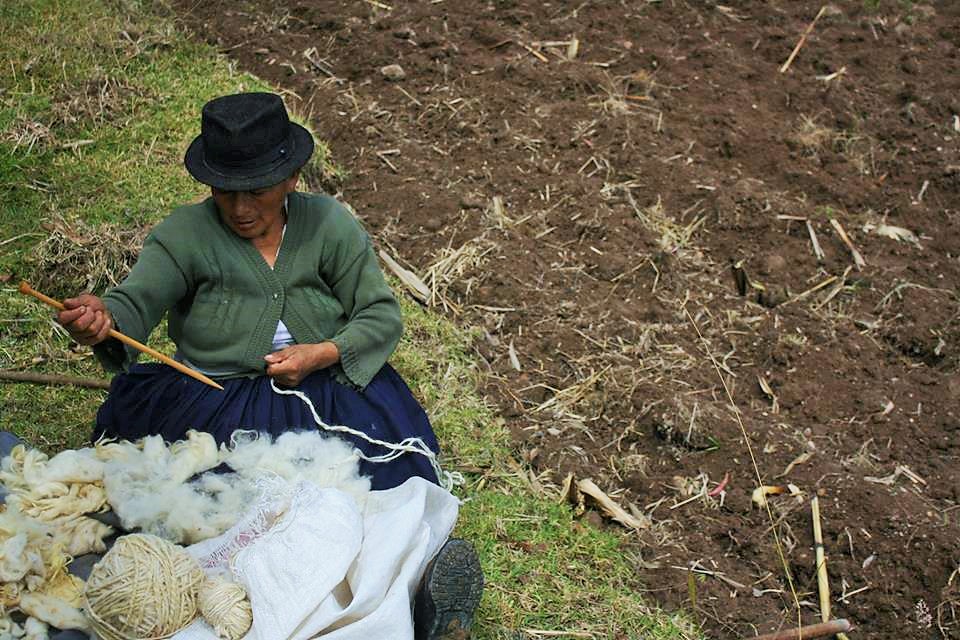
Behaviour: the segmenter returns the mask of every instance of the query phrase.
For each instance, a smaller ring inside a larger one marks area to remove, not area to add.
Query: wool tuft
[[[280,478],[289,482],[309,481],[321,487],[337,488],[347,493],[363,504],[370,489],[369,479],[359,474],[358,459],[351,445],[340,438],[328,437],[313,431],[287,432],[275,439],[253,432],[236,432],[230,446],[217,447],[211,434],[191,431],[186,440],[167,447],[159,436],[150,436],[137,443],[113,443],[103,446],[101,457],[105,458],[104,483],[108,501],[128,531],[134,528],[182,544],[190,544],[223,534],[260,495],[257,482],[262,478]]]

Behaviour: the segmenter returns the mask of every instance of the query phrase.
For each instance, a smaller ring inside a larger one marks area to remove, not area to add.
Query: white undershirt
[[[288,329],[281,320],[278,323],[277,328],[272,343],[272,347],[273,351],[278,351],[294,343],[294,340]]]
[[[272,350],[277,351],[295,343],[295,340],[281,319],[277,326],[272,342]],[[275,257],[275,263],[279,256],[280,249],[282,244],[286,229],[286,224],[284,224],[281,235],[281,242],[277,249],[277,253]]]

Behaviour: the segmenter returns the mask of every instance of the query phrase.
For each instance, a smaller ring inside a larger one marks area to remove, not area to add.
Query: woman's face
[[[295,190],[299,176],[297,172],[285,181],[271,187],[249,191],[224,191],[212,187],[211,192],[219,211],[222,221],[235,233],[242,238],[253,239],[264,237],[273,230],[283,228],[283,206],[287,195]]]

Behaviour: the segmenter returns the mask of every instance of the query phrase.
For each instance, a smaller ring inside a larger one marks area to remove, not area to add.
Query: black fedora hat
[[[222,190],[245,191],[272,186],[285,180],[306,163],[314,150],[314,142],[310,133],[303,127],[290,121],[282,100],[278,95],[267,93],[244,93],[219,97],[209,102],[202,108],[201,133],[190,145],[183,160],[189,173],[200,182]]]

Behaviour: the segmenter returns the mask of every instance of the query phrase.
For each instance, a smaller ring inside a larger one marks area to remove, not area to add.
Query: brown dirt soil
[[[252,72],[285,88],[350,175],[341,183],[324,184],[353,205],[383,248],[435,287],[434,303],[461,323],[484,329],[476,347],[489,371],[489,390],[515,435],[518,454],[547,488],[559,485],[568,472],[593,481],[651,522],[632,541],[650,598],[668,607],[691,608],[686,570],[691,565],[716,573],[697,580],[696,615],[709,637],[740,638],[796,622],[797,608],[772,538],[776,530],[792,575],[803,622],[818,621],[809,496],[820,494],[835,613],[859,627],[853,638],[960,637],[953,613],[957,596],[960,415],[958,304],[960,187],[960,2],[841,1],[829,4],[787,72],[778,71],[821,4],[788,0],[738,2],[565,2],[475,1],[173,0],[185,24]],[[708,354],[715,356],[735,400],[765,484],[795,485],[803,497],[771,496],[771,515],[750,505],[756,479],[746,442]],[[839,221],[866,262],[860,270],[829,220]],[[900,241],[877,233],[884,225],[909,229],[917,241]],[[400,64],[405,77],[390,80],[380,68]],[[825,255],[817,261],[805,219]]]

